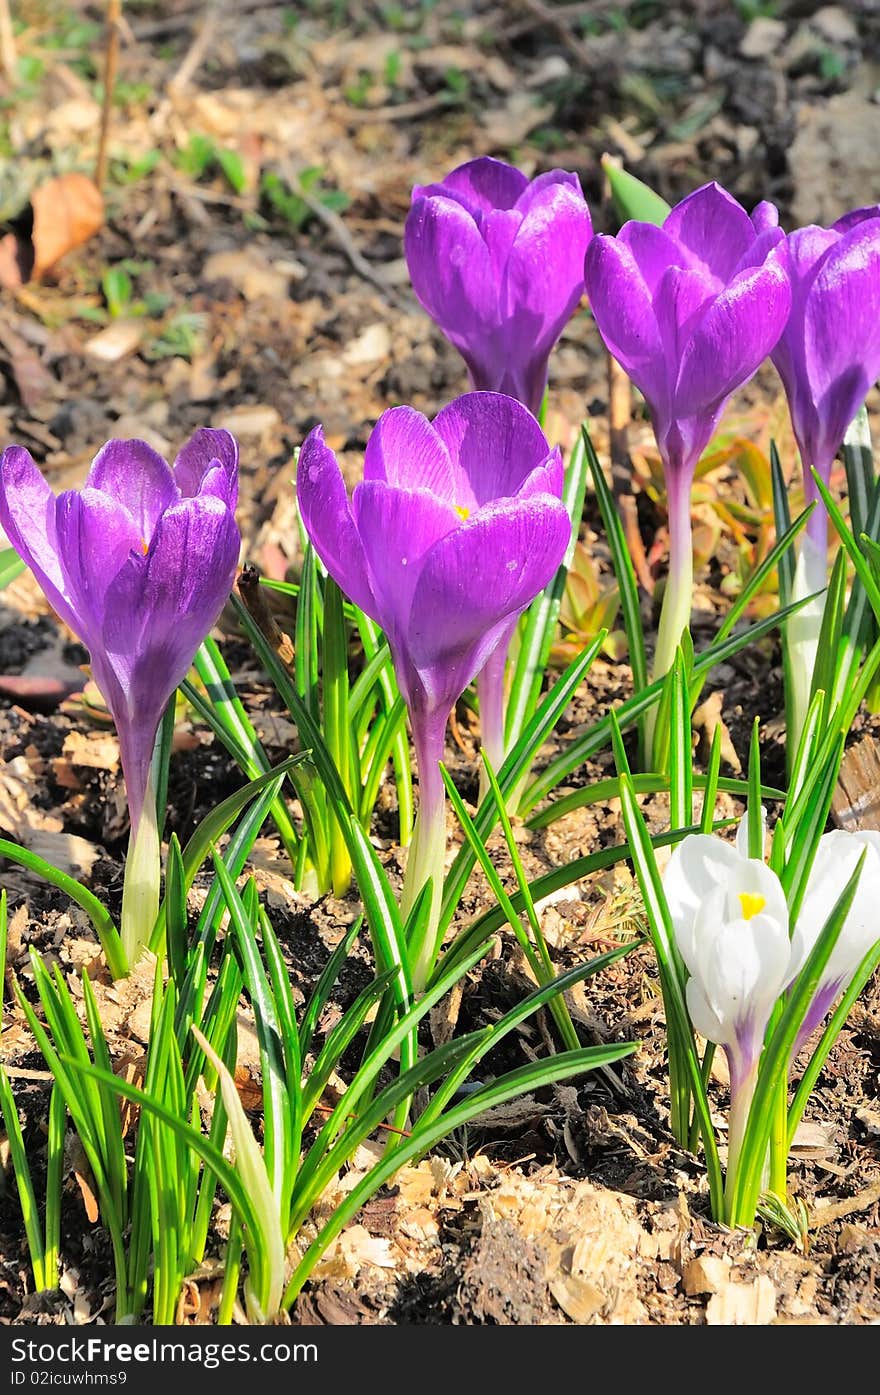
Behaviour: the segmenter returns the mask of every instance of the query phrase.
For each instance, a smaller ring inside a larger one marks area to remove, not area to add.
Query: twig
[[[17,66],[17,54],[9,5],[9,0],[0,0],[0,65],[5,76],[12,81],[15,77]]]
[[[535,17],[536,24],[543,24],[549,29],[553,30],[563,44],[586,70],[593,70],[596,65],[594,58],[587,45],[577,37],[559,16],[559,12],[543,3],[543,0],[516,0],[516,4],[510,4],[509,8],[519,11],[524,7]]]
[[[875,1183],[850,1198],[814,1205],[810,1219],[810,1230],[817,1230],[847,1216],[866,1211],[880,1200],[880,1183]]]
[[[207,0],[203,10],[201,19],[183,61],[167,83],[169,93],[180,93],[188,86],[204,59],[210,42],[214,35],[216,0]]]
[[[290,668],[294,660],[294,647],[288,635],[281,630],[270,610],[264,593],[259,585],[260,575],[256,566],[248,562],[242,569],[238,579],[238,591],[247,610],[256,625],[273,650],[285,665]]]
[[[203,9],[202,3],[195,3],[161,19],[144,22],[133,27],[134,38],[138,41],[146,41],[165,38],[193,27]],[[235,0],[229,7],[231,13],[237,15],[288,6],[291,0]]]
[[[284,175],[292,190],[331,234],[355,271],[378,290],[395,305],[399,305],[400,301],[393,290],[360,253],[342,219],[309,191],[302,187],[295,173],[285,166]]]
[[[94,181],[99,190],[103,189],[107,173],[109,132],[118,63],[122,9],[122,0],[108,0],[107,11],[107,33],[103,82],[103,91],[98,152],[96,161]]]

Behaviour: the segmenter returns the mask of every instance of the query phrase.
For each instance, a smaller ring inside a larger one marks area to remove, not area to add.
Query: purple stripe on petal
[[[7,448],[0,459],[0,523],[10,544],[35,575],[53,608],[64,622],[82,638],[83,628],[74,599],[69,595],[59,556],[56,527],[56,497],[26,449],[14,445]]]
[[[403,637],[408,627],[413,593],[425,558],[434,544],[451,531],[460,528],[462,520],[451,505],[421,488],[402,489],[377,481],[366,481],[356,486],[352,501],[352,510],[367,562],[367,567],[380,625],[396,637]]]
[[[173,473],[167,463],[155,450],[142,440],[111,440],[100,450],[91,467],[85,487],[100,491],[128,511],[140,538],[148,543],[161,514],[176,501],[179,496]]]
[[[223,499],[231,510],[236,508],[239,458],[238,444],[230,432],[222,429],[203,428],[195,432],[176,457],[173,467],[174,478],[182,497],[193,497],[205,489]]]
[[[528,180],[522,172],[510,164],[491,157],[480,157],[458,167],[445,176],[441,187],[454,193],[471,208],[484,212],[489,212],[495,209],[512,209],[528,186]]]
[[[506,619],[522,610],[555,574],[570,541],[571,525],[566,509],[557,498],[536,496],[526,499],[491,503],[435,545],[425,559],[413,596],[407,643],[414,665],[427,675],[436,694],[444,694],[451,705],[483,665],[497,643]]]
[[[424,488],[452,504],[458,502],[455,497],[455,475],[447,447],[436,427],[421,413],[408,406],[400,406],[382,413],[368,441],[364,461],[364,481],[374,480],[405,488]]]
[[[355,604],[380,623],[376,603],[369,584],[363,548],[353,518],[344,482],[335,455],[324,443],[322,427],[318,426],[309,434],[300,451],[296,480],[297,498],[304,525],[319,557],[336,582]]]
[[[57,540],[67,594],[74,600],[82,628],[82,638],[90,649],[100,649],[107,591],[132,554],[143,557],[143,538],[129,511],[119,501],[108,494],[87,485],[81,492],[67,492],[58,497],[56,513]]]
[[[663,231],[685,250],[693,267],[702,269],[723,284],[728,280],[754,238],[755,233],[751,220],[739,203],[715,182],[702,186],[675,206],[664,221]]]
[[[532,413],[517,400],[503,394],[478,392],[460,397],[440,411],[433,423],[435,432],[444,441],[455,472],[453,487],[454,503],[469,510],[479,508],[493,499],[514,496],[534,469],[546,463],[550,452],[548,442]]]
[[[783,266],[771,258],[763,266],[741,274],[706,310],[683,353],[675,395],[675,411],[684,417],[715,409],[736,389],[748,380],[776,343],[790,311],[791,291]]]

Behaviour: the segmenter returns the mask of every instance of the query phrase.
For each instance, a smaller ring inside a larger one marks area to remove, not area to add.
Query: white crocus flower
[[[685,991],[692,1024],[706,1039],[724,1047],[729,1062],[731,1098],[728,1139],[728,1180],[734,1177],[767,1025],[776,1001],[793,976],[786,898],[778,876],[760,861],[746,857],[741,849],[710,835],[688,835],[675,850],[664,874],[664,887],[679,951],[690,975]]]
[[[855,870],[864,849],[868,850],[851,907],[825,969],[795,1043],[795,1054],[825,1017],[835,1000],[849,985],[861,961],[880,937],[880,833],[872,831],[849,832],[838,830],[825,835],[820,839],[792,939],[792,962],[796,973],[802,968],[842,892]]]

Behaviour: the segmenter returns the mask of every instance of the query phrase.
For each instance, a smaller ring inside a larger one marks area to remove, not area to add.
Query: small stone
[[[751,59],[763,59],[768,57],[778,49],[786,35],[786,26],[783,21],[767,17],[757,17],[751,23],[740,45],[739,51],[743,57]]]
[[[682,1282],[685,1293],[690,1296],[702,1294],[714,1294],[728,1283],[730,1271],[730,1260],[724,1257],[706,1255],[690,1259],[685,1266],[682,1276]]]
[[[835,5],[822,6],[811,18],[810,22],[825,40],[833,44],[855,43],[858,39],[858,30],[855,20],[843,7]]]

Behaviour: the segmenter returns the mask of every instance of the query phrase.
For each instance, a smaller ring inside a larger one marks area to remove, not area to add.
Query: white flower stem
[[[445,790],[439,766],[443,756],[446,716],[433,713],[420,720],[413,713],[413,734],[417,757],[419,778],[419,808],[412,840],[409,848],[401,900],[401,914],[405,922],[428,879],[432,882],[431,902],[426,924],[418,942],[410,945],[410,966],[413,990],[422,992],[435,962],[437,950],[436,944],[441,904],[446,846],[446,821]]]
[[[728,1122],[728,1152],[725,1182],[725,1213],[730,1224],[739,1162],[757,1077],[757,1065],[753,1066],[746,1076],[736,1079],[741,1074],[727,1052],[731,1068],[731,1099]]]
[[[669,470],[667,474],[667,486],[669,517],[669,569],[662,606],[652,672],[652,679],[662,678],[672,667],[682,635],[690,624],[693,590],[693,544],[690,511],[691,471]],[[646,725],[648,751],[653,749],[657,709],[655,705],[649,712]]]
[[[121,926],[122,945],[130,968],[134,966],[142,951],[149,941],[158,913],[161,869],[160,864],[160,841],[158,829],[154,781],[152,770],[147,783],[142,810],[137,825],[132,828],[124,874]]]
[[[806,717],[824,613],[825,597],[820,594],[787,622],[787,638],[791,684],[790,712],[791,730],[787,737],[787,748],[794,756]],[[794,603],[818,592],[824,591],[827,584],[827,516],[821,502],[809,520],[797,560],[791,598]]]

